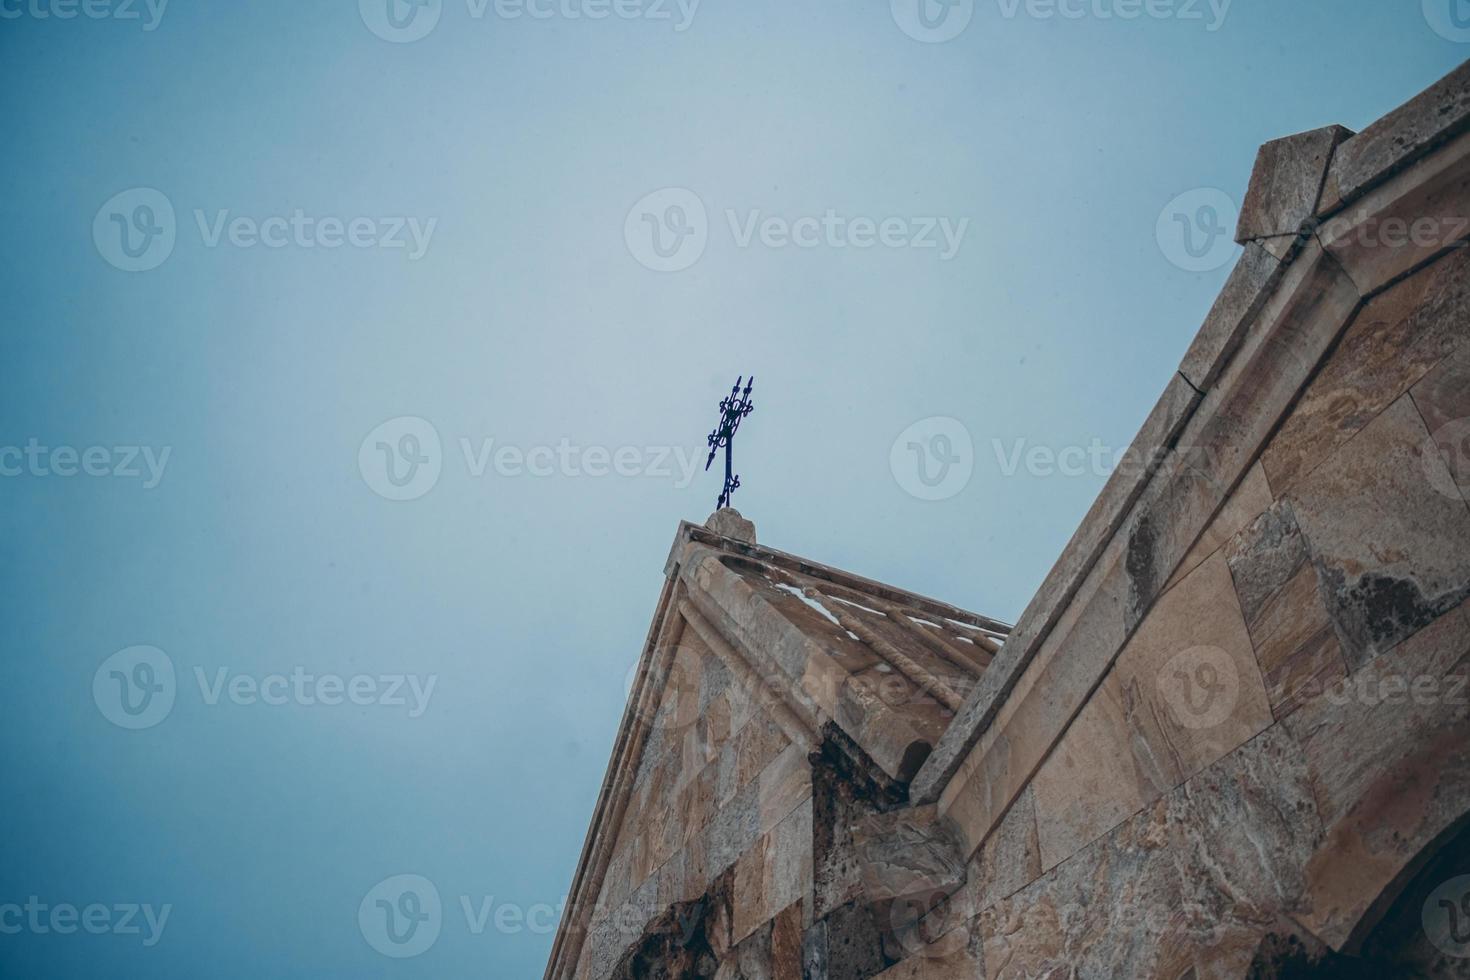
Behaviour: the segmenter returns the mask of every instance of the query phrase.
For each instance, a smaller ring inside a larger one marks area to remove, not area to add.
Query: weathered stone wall
[[[1303,236],[1261,237],[1242,261],[1275,270],[1249,273],[1264,301],[1230,298],[1234,354],[1203,388],[1161,470],[1056,618],[943,787],[938,808],[955,826],[968,859],[966,884],[921,924],[931,946],[881,977],[1176,977],[1466,975],[1470,962],[1428,942],[1418,925],[1421,867],[1470,820],[1470,271],[1467,249],[1316,229]],[[1409,227],[1470,228],[1470,145],[1464,135],[1400,171],[1343,220],[1379,233],[1389,216]],[[1310,159],[1307,179],[1274,180],[1256,197],[1262,228],[1321,212],[1282,204],[1281,187],[1318,187],[1345,130],[1296,137],[1298,154],[1268,146],[1262,159]],[[1396,123],[1411,134],[1464,113],[1444,92]],[[1188,519],[1200,501],[1219,501],[1197,534]],[[1439,875],[1470,874],[1470,865],[1444,865]],[[1452,92],[1470,90],[1462,69]]]
[[[723,511],[706,528],[682,527],[668,565],[669,580],[634,687],[549,973],[564,978],[873,976],[925,945],[904,932],[964,880],[957,843],[933,806],[909,811],[904,778],[914,774],[1004,640],[1004,624],[787,555],[716,534],[712,527],[750,528]]]
[[[649,733],[577,970],[578,977],[606,977],[643,936],[693,928],[687,917],[659,920],[675,903],[699,903],[728,871],[727,898],[734,898],[717,951],[744,940],[811,889],[811,772],[804,749],[790,742],[748,686],[733,681],[730,671],[692,629],[682,633],[658,708],[641,720]]]
[[[1365,308],[1204,538],[1204,545],[1162,596],[1006,818],[1021,850],[1040,876],[988,908],[977,922],[990,975],[1039,976],[1059,966],[1075,966],[1081,976],[1244,976],[1264,932],[1306,933],[1340,951],[1372,904],[1429,844],[1470,810],[1470,611],[1470,514],[1449,467],[1464,464],[1458,446],[1447,457],[1430,435],[1447,420],[1470,418],[1470,257],[1461,251],[1384,293]]]

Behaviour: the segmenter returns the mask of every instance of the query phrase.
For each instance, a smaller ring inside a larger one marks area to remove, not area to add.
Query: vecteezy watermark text
[[[757,245],[769,249],[871,249],[936,251],[940,261],[952,261],[961,250],[971,219],[940,216],[871,216],[844,214],[830,207],[818,214],[772,215],[758,208],[741,211],[729,207],[722,212],[732,241],[737,248],[747,249]],[[677,272],[691,267],[703,256],[710,236],[710,222],[704,200],[691,190],[675,187],[661,189],[643,197],[628,211],[624,226],[625,244],[635,259],[647,268],[662,272]]]
[[[192,671],[203,705],[216,706],[224,702],[239,706],[343,706],[403,708],[409,718],[417,719],[426,713],[439,676],[389,673],[342,675],[330,672],[314,673],[299,665],[287,671],[258,675],[236,672],[225,666],[210,672],[197,665]],[[94,673],[92,685],[94,701],[103,716],[117,726],[135,731],[156,726],[170,715],[178,696],[177,674],[172,659],[159,648],[145,645],[126,648],[108,657]]]
[[[422,678],[417,675],[392,674],[378,675],[357,674],[350,677],[329,673],[319,675],[310,673],[302,666],[295,666],[289,674],[273,673],[258,677],[249,674],[231,673],[227,667],[216,668],[211,678],[201,666],[192,669],[204,703],[213,706],[225,699],[236,705],[299,706],[322,705],[332,707],[340,705],[406,707],[408,718],[420,718],[426,710],[438,680],[437,674]]]
[[[1167,20],[1202,23],[1207,32],[1214,33],[1223,26],[1233,0],[994,0],[1000,16],[1009,22],[1023,16],[1033,20],[1092,20],[1107,21]],[[915,40],[927,43],[941,43],[955,39],[968,28],[975,16],[977,0],[890,0],[892,18],[903,32]]]
[[[1335,246],[1344,241],[1350,241],[1361,248],[1370,249],[1378,248],[1399,249],[1412,246],[1420,249],[1463,248],[1467,243],[1467,235],[1470,231],[1470,217],[1455,215],[1434,216],[1426,215],[1411,219],[1399,216],[1370,217],[1364,209],[1341,213],[1325,220],[1314,219],[1308,222],[1307,231],[1314,231],[1324,240]]]
[[[197,209],[192,210],[193,224],[204,248],[333,250],[348,247],[360,250],[402,251],[410,261],[418,261],[428,252],[439,219],[404,215],[347,217],[312,214],[302,208],[263,217],[236,214],[230,209]],[[158,189],[141,187],[119,192],[101,206],[93,219],[93,241],[103,260],[125,272],[151,271],[164,263],[173,253],[180,233],[173,202]]]
[[[502,478],[644,478],[672,481],[677,489],[688,488],[704,465],[700,451],[683,446],[582,446],[563,436],[556,444],[518,445],[491,438],[458,438],[458,448],[467,476],[481,479],[491,472]],[[370,489],[387,500],[404,501],[422,497],[436,486],[444,466],[444,452],[438,430],[425,418],[407,416],[391,419],[374,428],[361,443],[358,454],[359,472]]]
[[[90,446],[80,448],[68,445],[54,447],[42,444],[37,438],[31,437],[24,446],[0,446],[0,477],[13,478],[22,476],[71,478],[78,476],[143,480],[142,487],[147,490],[155,489],[162,480],[172,452],[172,447],[130,446]]]
[[[197,208],[193,213],[203,244],[208,248],[217,248],[223,243],[241,249],[261,246],[272,249],[289,247],[335,249],[345,245],[355,248],[407,249],[407,259],[416,261],[426,254],[438,221],[436,217],[423,221],[410,215],[379,218],[359,217],[346,220],[334,216],[314,217],[297,208],[288,216],[273,216],[262,219],[246,216],[232,216],[229,210],[218,210],[209,215]]]
[[[172,904],[164,904],[157,908],[150,904],[122,903],[113,904],[93,903],[80,907],[71,903],[45,903],[37,895],[30,895],[25,903],[0,903],[0,935],[17,935],[25,933],[36,935],[70,935],[83,932],[93,935],[142,936],[142,946],[151,948],[160,942],[173,908]]]
[[[15,20],[26,18],[38,20],[72,20],[78,17],[95,20],[139,21],[144,32],[151,32],[158,29],[170,0],[0,0],[0,19]]]
[[[1201,22],[1207,32],[1213,33],[1222,28],[1234,0],[996,0],[1004,19],[1012,20],[1022,13],[1032,19],[1044,20],[1057,18],[1069,20],[1089,19],[1131,21],[1143,19]]]
[[[601,21],[611,18],[671,24],[674,32],[683,33],[691,27],[701,0],[465,0],[465,10],[470,20],[481,21],[489,14],[506,21],[532,20]],[[444,13],[445,0],[359,0],[359,12],[364,25],[378,38],[395,43],[410,43],[427,37],[437,27]]]

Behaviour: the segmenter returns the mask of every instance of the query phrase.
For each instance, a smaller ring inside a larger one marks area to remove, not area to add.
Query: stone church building
[[[976,978],[1470,977],[1470,279],[1470,91],[1470,63],[1359,134],[1333,126],[1262,146],[1239,222],[1240,262],[1133,445],[1134,466],[1119,467],[1015,626],[759,545],[753,527],[730,509],[677,531],[650,631],[546,974],[547,980],[830,980]]]

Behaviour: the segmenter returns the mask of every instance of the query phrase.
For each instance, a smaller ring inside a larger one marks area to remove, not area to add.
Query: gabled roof
[[[1008,625],[942,602],[756,544],[753,527],[732,510],[715,514],[706,526],[681,522],[665,567],[666,580],[646,641],[546,974],[547,978],[571,976],[617,839],[648,734],[648,720],[656,717],[669,681],[674,649],[684,629],[691,629],[761,703],[790,740],[812,752],[825,740],[838,740],[870,775],[901,794],[987,669],[1009,631]]]

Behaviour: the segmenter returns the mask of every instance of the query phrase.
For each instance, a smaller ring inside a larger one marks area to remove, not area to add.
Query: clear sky
[[[551,943],[549,913],[566,895],[678,521],[708,516],[720,481],[698,470],[718,403],[738,374],[756,373],[755,405],[737,440],[738,505],[768,544],[1012,621],[1020,612],[1105,480],[1104,456],[1125,447],[1168,380],[1228,272],[1234,212],[1261,141],[1331,123],[1362,127],[1470,57],[1447,0],[1196,0],[1017,2],[746,0],[426,0],[218,1],[0,0],[0,98],[10,179],[0,204],[0,549],[5,557],[0,868],[0,975],[21,977],[539,977]]]

